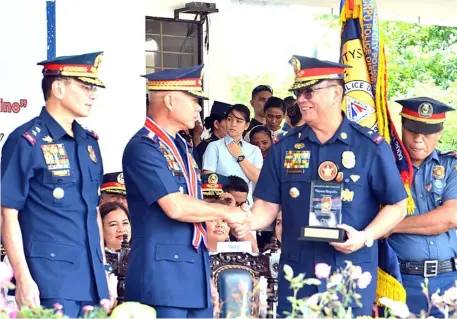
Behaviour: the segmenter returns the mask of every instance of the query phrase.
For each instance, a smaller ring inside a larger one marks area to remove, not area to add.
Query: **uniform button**
[[[50,255],[51,257],[55,257],[55,253],[51,253]]]
[[[178,255],[174,255],[174,259],[178,259],[180,257]]]
[[[432,241],[431,240],[429,244],[432,246],[434,245],[434,242]]]
[[[421,194],[419,194],[419,197],[422,198],[424,196]]]

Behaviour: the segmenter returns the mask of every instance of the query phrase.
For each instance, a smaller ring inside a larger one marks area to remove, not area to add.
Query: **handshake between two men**
[[[223,203],[228,206],[233,207],[231,211],[227,214],[224,220],[230,228],[232,235],[236,237],[239,240],[245,240],[251,230],[252,221],[252,217],[251,212],[249,206],[245,203],[238,205],[237,204],[234,197],[229,193],[222,193],[219,197],[219,201]],[[234,207],[237,210],[233,210]]]

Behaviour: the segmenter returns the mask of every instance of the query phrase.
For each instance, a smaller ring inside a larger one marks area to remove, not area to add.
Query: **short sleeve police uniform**
[[[97,302],[101,299],[109,297],[98,226],[96,208],[99,200],[101,180],[103,175],[102,160],[96,134],[83,128],[75,120],[72,125],[74,137],[69,136],[44,107],[39,116],[17,128],[9,136],[2,150],[1,173],[1,205],[5,207],[18,210],[26,261],[33,279],[37,283],[42,301],[53,299],[60,299]],[[86,84],[102,86],[102,82],[97,79],[96,68],[103,53],[98,52],[84,55],[61,58],[42,62],[44,77],[50,72],[54,75],[71,76]],[[86,65],[93,68],[92,73],[84,75],[83,80],[75,76],[80,73],[65,74],[66,66],[73,64]]]
[[[2,152],[2,206],[18,210],[21,229],[23,237],[25,256],[33,278],[38,284],[41,298],[61,298],[75,300],[97,300],[108,296],[100,242],[96,207],[99,200],[99,190],[102,173],[102,160],[97,140],[92,133],[85,130],[77,123],[73,122],[74,138],[70,137],[43,107],[40,116],[16,129],[8,138]]]
[[[125,299],[151,305],[158,309],[158,317],[167,317],[173,315],[188,317],[187,310],[198,309],[211,309],[209,255],[203,240],[194,248],[193,239],[195,228],[194,224],[179,221],[168,217],[159,205],[158,200],[169,194],[179,192],[190,195],[183,169],[159,136],[144,127],[134,135],[125,148],[122,162],[128,202],[131,217],[132,237],[125,291]],[[180,76],[191,77],[199,79],[202,66],[193,68],[159,72],[147,76],[149,90],[156,90],[170,81],[178,80]],[[198,167],[194,161],[190,164],[186,161],[189,150],[184,139],[177,134],[175,138],[165,134],[174,143],[184,162],[186,171],[193,170],[198,175]],[[201,199],[201,182],[198,178],[197,187],[197,197]],[[164,306],[169,310],[183,310],[184,312],[163,313]],[[146,122],[152,123],[152,119],[148,118]],[[208,316],[213,315],[210,310]],[[200,316],[207,316],[200,312]]]
[[[377,133],[352,122],[343,115],[343,121],[333,137],[325,143],[320,142],[311,128],[306,125],[290,130],[271,148],[265,161],[254,193],[255,197],[265,201],[281,205],[283,226],[281,259],[279,269],[279,297],[278,314],[290,310],[290,303],[287,299],[293,292],[284,277],[283,268],[286,264],[292,267],[295,274],[304,273],[310,278],[314,272],[314,266],[318,263],[328,263],[334,270],[345,266],[346,260],[361,266],[363,270],[371,272],[373,280],[367,288],[359,291],[362,297],[363,308],[358,310],[355,304],[353,311],[356,315],[371,315],[372,305],[375,299],[378,251],[376,243],[371,248],[365,247],[349,255],[336,250],[326,242],[300,241],[302,227],[309,225],[310,193],[312,181],[322,181],[318,170],[325,168],[324,174],[329,173],[335,176],[332,181],[338,183],[342,183],[342,222],[353,227],[357,230],[364,230],[373,220],[379,211],[381,205],[391,205],[405,199],[407,195],[397,169],[390,147]],[[298,292],[298,299],[326,290],[325,284],[318,286],[306,286]],[[337,170],[327,172],[328,168]],[[329,67],[325,63],[322,68]]]
[[[412,312],[417,314],[428,307],[425,297],[422,293],[421,283],[428,277],[429,283],[429,292],[435,292],[438,288],[443,292],[454,286],[457,279],[457,235],[454,229],[441,234],[428,236],[412,234],[394,234],[389,238],[389,242],[397,255],[400,262],[403,284],[407,292],[407,305]],[[443,205],[446,201],[457,199],[457,157],[455,152],[442,152],[438,150],[434,150],[424,161],[420,167],[414,167],[414,178],[411,187],[411,192],[416,207],[413,216],[425,214]],[[433,134],[442,130],[446,112],[454,109],[438,101],[423,97],[397,101],[403,106],[401,114],[404,128],[412,132],[423,134]],[[433,308],[431,316],[442,316],[438,309]]]

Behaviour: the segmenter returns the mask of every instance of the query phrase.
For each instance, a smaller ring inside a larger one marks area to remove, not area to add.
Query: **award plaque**
[[[342,223],[342,193],[343,187],[342,183],[329,182],[323,181],[311,181],[309,216],[309,222],[308,226],[302,227],[301,235],[299,239],[313,241],[336,242],[344,242],[346,239],[346,231],[336,227]]]

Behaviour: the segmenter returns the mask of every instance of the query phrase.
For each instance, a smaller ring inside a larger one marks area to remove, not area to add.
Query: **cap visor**
[[[126,191],[125,189],[121,189],[111,188],[109,189],[101,189],[101,192],[106,194],[110,194],[126,196]]]
[[[430,134],[434,134],[440,132],[442,128],[442,123],[427,124],[427,123],[415,121],[409,119],[403,118],[402,124],[404,128],[405,128],[410,131],[415,133],[428,135]]]
[[[101,80],[93,78],[83,77],[79,77],[75,78],[82,82],[89,85],[93,85],[101,88],[105,88],[105,86],[103,82]]]
[[[184,91],[187,93],[198,98],[206,100],[210,100],[209,99],[203,92],[195,91]]]

